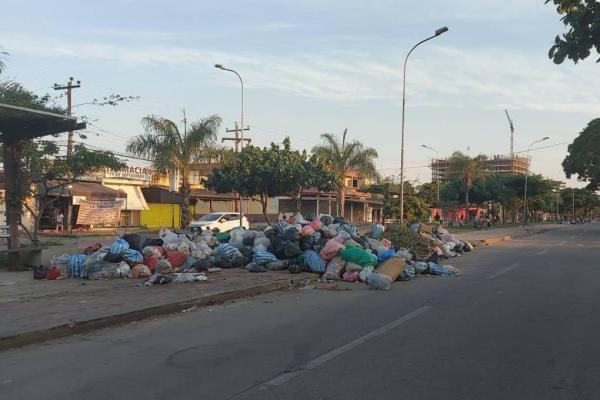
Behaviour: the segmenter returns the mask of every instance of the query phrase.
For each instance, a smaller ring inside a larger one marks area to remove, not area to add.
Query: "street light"
[[[434,31],[434,35],[427,38],[419,42],[413,46],[406,56],[404,63],[403,72],[403,88],[402,111],[402,124],[401,147],[401,163],[400,186],[400,218],[402,225],[404,222],[404,184],[403,186],[404,178],[404,142],[405,120],[405,106],[406,78],[406,72],[407,62],[410,55],[418,46],[434,38],[439,36],[448,31],[448,27],[443,27]]]
[[[244,142],[244,86],[242,78],[240,74],[236,71],[232,69],[226,68],[221,64],[214,64],[215,68],[234,73],[239,79],[241,86],[241,114],[240,121],[241,127],[240,132],[241,130],[240,136],[241,140],[240,145],[240,149],[243,150]],[[241,192],[239,196],[240,200],[240,205],[239,209],[240,217],[240,227],[244,226],[243,225],[243,198]]]
[[[524,196],[524,200],[523,221],[523,227],[525,227],[527,223],[527,189],[528,179],[529,165],[526,171],[525,177]],[[544,141],[549,139],[549,137],[547,136],[543,138],[535,141],[531,143],[527,149],[526,153],[528,157],[528,155],[531,148],[534,144]]]
[[[437,190],[437,205],[439,208],[440,202],[440,190],[439,173],[436,173],[435,178],[436,178]],[[431,147],[424,144],[420,145],[424,148],[432,150],[436,155],[438,158],[439,160],[439,155],[438,151]],[[433,170],[433,160],[432,162],[432,172]]]

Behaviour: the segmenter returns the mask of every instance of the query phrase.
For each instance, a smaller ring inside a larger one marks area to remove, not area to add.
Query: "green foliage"
[[[596,0],[546,0],[546,3],[552,2],[556,6],[558,14],[562,15],[561,20],[567,28],[567,32],[561,37],[557,35],[555,39],[554,44],[549,51],[549,56],[556,64],[560,64],[567,58],[571,59],[574,63],[589,57],[593,48],[600,54],[600,3]],[[597,61],[600,62],[600,57]]]
[[[579,179],[588,181],[587,189],[598,190],[600,187],[600,117],[591,121],[585,129],[579,134],[568,148],[568,154],[562,164],[567,177],[568,178],[577,173]]]
[[[66,110],[58,105],[54,104],[52,97],[48,94],[40,96],[36,95],[21,85],[20,83],[12,81],[0,82],[0,103],[2,103],[39,110],[60,114],[64,114]]]
[[[287,137],[281,147],[272,144],[270,148],[261,148],[253,146],[247,146],[239,153],[230,153],[225,158],[222,166],[213,170],[204,184],[210,189],[220,193],[238,192],[245,197],[259,197],[262,205],[265,218],[270,224],[270,219],[267,213],[268,198],[285,195],[296,197],[301,195],[302,191],[311,188],[326,191],[333,190],[335,186],[335,177],[324,169],[315,157],[308,158],[306,152],[292,151],[290,147],[290,141]]]
[[[387,228],[383,235],[384,237],[391,241],[392,245],[396,248],[403,247],[414,251],[420,257],[426,257],[429,253],[429,245],[428,240],[422,237],[418,234],[400,224],[390,224]]]
[[[350,171],[354,171],[366,178],[374,178],[378,176],[374,160],[378,157],[377,151],[372,148],[364,146],[361,142],[355,141],[346,144],[347,128],[343,133],[341,142],[334,135],[326,133],[321,135],[324,144],[313,147],[312,152],[320,162],[324,163],[332,174],[335,176],[337,185],[337,193],[338,215],[343,217],[345,205],[345,190],[344,180]]]
[[[206,149],[212,147],[216,139],[218,130],[222,121],[216,114],[191,123],[189,130],[184,118],[184,128],[182,132],[174,121],[158,116],[148,116],[142,119],[142,123],[145,133],[131,139],[127,145],[126,150],[133,154],[151,159],[157,169],[172,172],[178,172],[181,178],[181,184],[180,189],[183,199],[181,218],[181,226],[187,227],[189,223],[189,197],[191,189],[189,179],[190,171],[192,163],[203,159]]]
[[[400,185],[394,183],[391,177],[381,180],[365,189],[366,192],[376,193],[384,196],[383,216],[387,219],[399,219],[400,215]],[[420,196],[415,188],[409,181],[404,181],[404,212],[406,221],[410,223],[425,221],[430,215],[429,206],[424,198]]]

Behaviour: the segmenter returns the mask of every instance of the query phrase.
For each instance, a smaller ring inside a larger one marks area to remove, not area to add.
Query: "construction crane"
[[[507,110],[505,110],[505,113],[507,117],[509,124],[511,133],[510,144],[510,158],[512,159],[514,156],[514,146],[513,148],[514,140],[514,125],[512,119],[511,119]]]

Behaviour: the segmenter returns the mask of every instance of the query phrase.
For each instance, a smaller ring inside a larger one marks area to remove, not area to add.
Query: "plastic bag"
[[[132,266],[143,262],[144,258],[142,254],[138,251],[133,249],[127,249],[123,255],[123,260]]]
[[[361,265],[351,262],[347,262],[346,265],[346,271],[354,271],[359,272],[361,271],[363,267]]]
[[[420,274],[423,273],[427,270],[428,266],[427,262],[419,261],[418,261],[413,264],[413,268],[414,268],[416,274]]]
[[[167,284],[172,282],[172,280],[170,277],[156,273],[155,273],[147,280],[145,281],[144,285],[148,286],[159,285]]]
[[[58,267],[62,275],[68,276],[69,268],[70,255],[66,254],[54,257],[50,260],[49,267],[53,267],[54,266]]]
[[[359,272],[357,271],[348,271],[348,270],[343,274],[342,278],[344,281],[351,282],[357,282],[359,279]]]
[[[458,270],[452,266],[448,265],[443,265],[429,262],[428,265],[429,267],[427,271],[433,275],[447,276],[451,276],[458,275]]]
[[[151,276],[152,273],[148,266],[141,264],[136,264],[131,270],[130,278],[137,279]]]
[[[176,251],[171,251],[173,252],[168,251],[166,255],[166,258],[168,262],[169,262],[173,269],[177,269],[178,268],[184,263],[188,256],[188,255],[182,252]]]
[[[118,265],[117,270],[119,277],[125,277],[129,276],[131,272],[131,268],[127,263],[123,261]]]
[[[217,246],[216,250],[220,255],[225,257],[232,258],[235,256],[241,256],[241,254],[239,250],[235,247],[230,244],[226,243],[222,243]]]
[[[374,266],[378,265],[377,257],[371,253],[367,252],[367,251],[360,248],[351,246],[347,246],[346,248],[340,251],[341,257],[347,261],[355,263],[360,265],[364,267],[369,265]]]
[[[271,253],[267,251],[256,251],[253,258],[253,263],[256,265],[265,265],[271,262],[276,261],[277,261],[277,258]]]
[[[198,259],[194,257],[190,256],[185,259],[185,260],[181,265],[181,269],[185,271],[186,270],[192,268],[198,261]]]
[[[173,268],[172,267],[171,263],[167,260],[159,260],[155,267],[155,273],[163,274],[167,273],[171,273]]]
[[[286,268],[285,264],[284,264],[283,260],[275,260],[277,261],[273,261],[266,264],[266,268],[270,271],[280,271]]]
[[[316,231],[320,230],[322,225],[320,220],[316,219],[312,221],[311,221],[309,225]]]
[[[147,246],[142,249],[142,253],[145,258],[158,258],[162,257],[162,255],[160,251],[157,247],[153,246]]]
[[[329,239],[323,248],[320,253],[321,257],[326,261],[329,261],[338,256],[340,251],[346,247],[334,239]]]
[[[369,289],[380,290],[389,290],[393,281],[390,277],[377,273],[373,273],[367,276],[367,282]]]
[[[302,235],[306,237],[311,235],[315,233],[314,227],[313,229],[312,226],[308,225],[304,225],[302,229]]]
[[[126,241],[122,239],[118,239],[111,245],[110,249],[110,253],[113,254],[117,255],[121,255],[125,253],[125,251],[129,249],[129,243]]]
[[[128,244],[130,249],[141,251],[143,248],[147,239],[145,236],[139,234],[133,233],[129,233],[131,234],[126,234],[121,237],[121,239],[125,240]]]
[[[371,232],[372,237],[377,238],[381,237],[384,231],[384,226],[380,224],[377,224],[372,227]]]
[[[390,258],[395,256],[395,252],[394,249],[387,249],[383,251],[378,253],[378,261],[381,262],[382,262]]]
[[[87,275],[90,280],[105,279],[116,279],[121,277],[118,268],[119,268],[119,264],[103,261],[93,261],[88,263],[87,260],[85,266]]]
[[[174,233],[172,232],[168,229],[164,229],[159,232],[159,236],[163,241],[163,246],[173,242],[177,240],[178,236]]]
[[[86,247],[84,251],[83,252],[84,255],[89,255],[101,249],[102,248],[102,244],[98,242],[96,242]]]
[[[271,243],[271,241],[269,238],[265,237],[257,237],[254,241],[254,248],[256,252],[257,245],[258,246],[263,246],[265,249],[269,247]]]
[[[374,273],[374,267],[370,266],[368,266],[364,268],[359,272],[359,280],[363,282],[367,282],[368,276]]]
[[[325,264],[323,260],[317,252],[309,250],[304,253],[305,262],[308,266],[311,272],[318,273],[323,273],[325,270]]]
[[[69,257],[68,266],[68,278],[87,278],[86,269],[85,271],[84,264],[87,257],[83,254],[74,254]]]
[[[144,264],[149,268],[152,273],[155,271],[156,267],[161,260],[162,259],[156,258],[145,258],[144,260]]]
[[[346,262],[340,256],[332,258],[327,265],[325,272],[325,278],[329,280],[336,280],[341,279],[342,272],[346,266]]]
[[[205,274],[201,273],[178,273],[180,274],[176,274],[176,277],[174,281],[177,283],[186,283],[198,281],[204,281],[208,280],[207,276]]]

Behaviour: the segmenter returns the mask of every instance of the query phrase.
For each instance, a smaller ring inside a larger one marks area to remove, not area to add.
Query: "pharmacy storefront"
[[[126,201],[121,210],[120,219],[120,226],[126,226],[128,227],[140,225],[140,215],[141,211],[150,209],[142,193],[141,188],[152,184],[157,175],[157,171],[149,167],[129,165],[119,170],[105,169],[102,184],[107,187],[124,192],[127,196]]]

